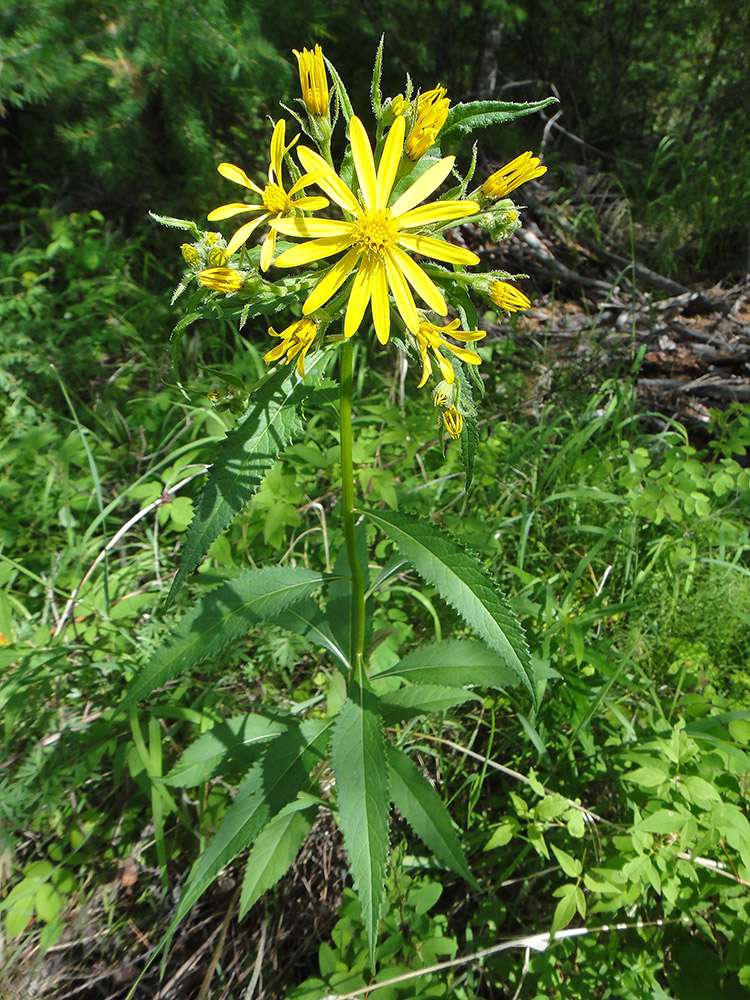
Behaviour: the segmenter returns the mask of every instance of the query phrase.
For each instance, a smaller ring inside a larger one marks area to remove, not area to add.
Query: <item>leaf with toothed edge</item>
[[[233,578],[205,594],[190,611],[185,614],[174,630],[152,656],[150,661],[131,682],[121,703],[123,707],[131,705],[189,668],[220,652],[229,643],[242,637],[256,624],[280,614],[284,609],[309,596],[324,582],[320,574],[297,567],[277,566],[242,571]]]
[[[369,509],[360,511],[386,535],[423,578],[437,589],[443,599],[452,606],[489,646],[501,654],[508,666],[529,691],[536,706],[537,700],[536,685],[529,652],[522,629],[505,598],[499,592],[496,584],[479,561],[465,550],[455,537],[425,521],[396,512]]]
[[[280,453],[303,428],[298,409],[309,390],[294,370],[290,373],[286,367],[274,373],[251,395],[246,415],[226,437],[197,502],[195,512],[185,542],[180,566],[170,589],[165,608],[171,605],[187,578],[199,564],[213,542],[250,501]],[[322,352],[308,363],[308,375],[323,356]]]
[[[373,962],[382,911],[385,879],[389,852],[389,803],[388,774],[383,723],[375,705],[369,706],[364,692],[360,689],[354,692],[359,701],[346,699],[335,721],[331,745],[331,761],[338,791],[339,823],[368,938],[371,958]]]
[[[439,796],[414,763],[404,752],[388,744],[387,753],[391,782],[391,799],[406,821],[429,850],[445,865],[468,881],[475,888],[480,888],[469,870],[460,842],[448,813]]]

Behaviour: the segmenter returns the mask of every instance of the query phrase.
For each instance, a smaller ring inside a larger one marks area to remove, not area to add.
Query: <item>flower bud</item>
[[[443,411],[443,420],[447,431],[451,438],[455,440],[460,437],[463,427],[463,417],[456,407],[452,406]]]
[[[201,259],[200,251],[192,244],[185,243],[181,245],[180,249],[185,262],[191,267],[196,267],[200,265]]]
[[[504,281],[496,281],[491,286],[489,290],[489,296],[494,304],[508,312],[514,312],[529,308],[531,304],[527,296],[515,287]]]

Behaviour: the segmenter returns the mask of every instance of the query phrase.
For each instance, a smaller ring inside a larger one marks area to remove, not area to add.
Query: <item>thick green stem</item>
[[[365,630],[365,603],[363,575],[358,556],[355,535],[354,498],[354,473],[352,455],[352,409],[351,405],[353,382],[353,343],[346,339],[341,346],[340,365],[340,433],[343,515],[345,537],[352,581],[352,619],[350,624],[351,644],[351,667],[348,680],[349,689],[355,683],[363,683],[363,661]]]

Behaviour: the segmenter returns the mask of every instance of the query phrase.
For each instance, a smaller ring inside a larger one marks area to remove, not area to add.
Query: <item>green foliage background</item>
[[[0,11],[0,384],[3,395],[0,495],[0,714],[3,737],[0,824],[5,975],[16,975],[13,947],[35,934],[46,947],[129,857],[158,874],[105,923],[124,954],[128,918],[166,930],[170,886],[201,851],[231,804],[224,784],[207,782],[193,799],[164,779],[194,740],[244,710],[248,693],[292,712],[309,701],[337,708],[337,682],[326,657],[302,652],[282,622],[251,631],[242,645],[172,686],[140,717],[112,708],[171,624],[154,614],[193,513],[194,485],[172,489],[204,468],[236,417],[205,402],[217,367],[250,381],[263,371],[257,329],[201,324],[183,340],[186,393],[176,385],[168,351],[169,295],[182,270],[177,234],[151,224],[147,211],[201,218],[227,195],[215,163],[227,158],[251,171],[267,169],[267,117],[297,94],[291,48],[320,41],[365,108],[374,45],[386,31],[385,93],[400,92],[407,70],[422,88],[443,81],[452,97],[534,100],[556,91],[563,114],[545,135],[548,181],[565,189],[584,226],[598,226],[578,180],[607,174],[629,208],[637,258],[686,281],[741,278],[747,269],[750,151],[747,128],[750,12],[723,0],[504,3],[437,1],[426,19],[423,4],[404,0],[306,7],[290,2],[49,3],[5,3]],[[742,996],[750,983],[747,887],[685,861],[685,847],[744,872],[748,867],[748,544],[750,420],[742,409],[715,416],[712,446],[697,451],[679,426],[656,433],[618,380],[564,395],[553,410],[529,414],[522,404],[530,352],[503,340],[481,348],[490,377],[476,482],[470,501],[462,495],[459,456],[438,449],[430,401],[412,399],[402,411],[392,355],[359,337],[357,455],[361,489],[388,511],[403,505],[462,534],[513,600],[550,686],[537,715],[513,689],[447,713],[444,727],[416,727],[406,747],[446,790],[481,897],[455,881],[401,829],[379,957],[402,972],[479,949],[507,934],[658,918],[670,924],[560,941],[551,953],[503,953],[459,971],[410,981],[393,996],[496,995],[646,997]],[[293,560],[317,574],[336,556],[342,531],[329,489],[338,464],[332,412],[325,404],[305,414],[306,437],[273,464],[248,512],[221,538],[188,586],[200,597],[239,565]],[[456,614],[408,576],[385,589],[375,613],[382,672],[420,640],[464,637]],[[361,913],[347,890],[330,938],[319,945],[316,967],[277,988],[303,998],[361,987],[371,975]],[[501,162],[524,148],[538,149],[544,122],[524,119],[485,143]],[[313,822],[301,809],[283,817],[291,852]],[[501,762],[526,778],[521,782],[464,754],[465,749]],[[379,566],[393,553],[389,541],[370,529]],[[242,757],[222,777],[231,783],[246,772]],[[577,803],[605,817],[601,825],[584,821]]]

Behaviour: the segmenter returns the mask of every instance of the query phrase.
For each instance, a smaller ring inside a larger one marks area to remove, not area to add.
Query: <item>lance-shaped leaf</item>
[[[269,741],[277,738],[287,730],[289,720],[266,715],[259,712],[243,714],[218,723],[198,738],[189,746],[164,780],[167,784],[180,787],[191,787],[208,780],[230,767],[248,767],[257,760]]]
[[[371,957],[373,961],[383,902],[385,875],[389,852],[389,801],[385,744],[382,720],[372,706],[346,699],[336,719],[331,744],[331,760],[338,790],[339,822],[369,942]]]
[[[383,719],[387,726],[397,724],[420,715],[432,714],[445,711],[460,704],[480,697],[465,689],[429,684],[420,684],[385,693],[379,696],[379,700]]]
[[[223,868],[227,866],[239,853],[252,843],[269,822],[310,783],[309,772],[324,756],[323,750],[330,725],[330,720],[308,720],[300,725],[290,725],[285,734],[275,741],[270,751],[252,769],[240,786],[234,800],[222,819],[214,838],[193,865],[180,898],[170,934]]]
[[[312,826],[321,801],[308,793],[302,792],[297,799],[286,806],[272,819],[257,837],[248,857],[241,895],[238,919],[241,920],[254,903],[284,875],[293,863]]]
[[[305,600],[287,609],[281,615],[270,619],[276,625],[302,636],[331,653],[337,661],[337,665],[342,672],[347,675],[350,665],[346,652],[339,644],[327,620],[328,615],[312,600]]]
[[[456,687],[477,686],[501,689],[520,683],[519,675],[508,667],[503,657],[483,644],[472,640],[459,639],[445,641],[421,647],[406,655],[399,663],[373,676],[372,680],[393,676],[403,677],[414,683],[447,685]]]
[[[479,885],[469,871],[460,842],[456,834],[450,817],[439,796],[407,755],[389,744],[387,750],[391,787],[391,800],[412,829],[438,860],[465,879],[477,889]]]
[[[236,577],[204,595],[184,617],[162,646],[154,653],[149,663],[131,683],[124,696],[123,705],[127,706],[144,697],[183,671],[217,653],[230,642],[241,637],[253,626],[282,612],[285,608],[310,595],[323,581],[320,575],[302,568],[288,567],[269,567],[242,571]]]
[[[281,451],[302,430],[297,408],[306,391],[304,384],[294,369],[291,373],[284,368],[275,373],[254,392],[250,399],[248,410],[238,425],[227,435],[198,500],[184,545],[181,563],[167,598],[166,607],[171,604],[188,576],[195,569],[217,537],[249,502]],[[308,365],[310,372],[318,359],[314,357]]]
[[[367,510],[365,514],[394,542],[400,552],[426,581],[436,587],[439,593],[490,646],[502,655],[507,665],[527,688],[536,704],[536,691],[529,653],[522,629],[506,600],[499,592],[496,584],[478,560],[467,552],[451,534],[435,527],[431,523],[393,511]]]
[[[458,104],[451,108],[439,137],[441,148],[448,148],[449,144],[456,141],[459,136],[490,125],[511,121],[519,117],[534,113],[552,104],[557,103],[557,98],[551,97],[541,101],[525,103],[490,101],[480,101]]]

